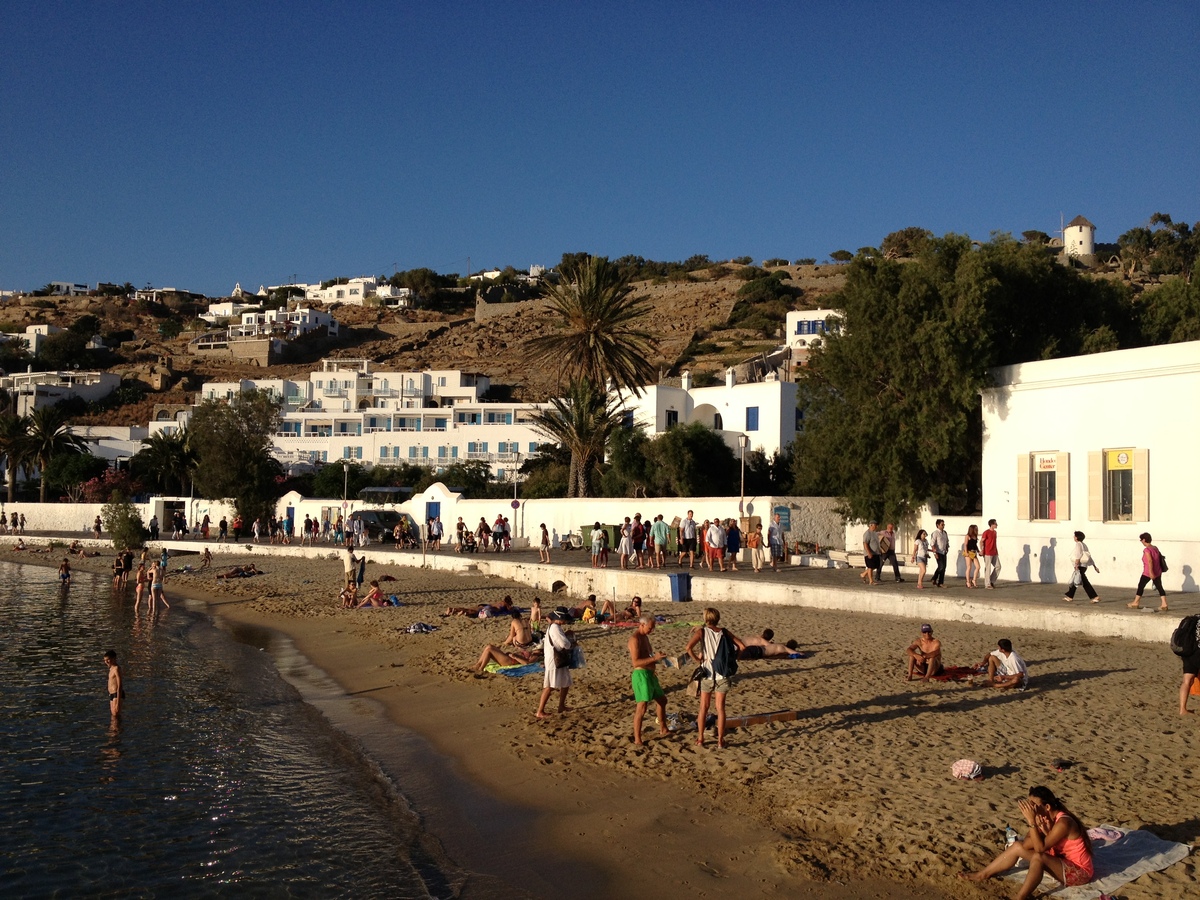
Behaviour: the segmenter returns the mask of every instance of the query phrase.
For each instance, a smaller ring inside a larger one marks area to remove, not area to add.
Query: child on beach
[[[109,648],[104,654],[104,661],[108,669],[108,685],[110,712],[113,718],[119,717],[121,709],[121,701],[125,698],[120,667],[117,661],[117,653]]]
[[[71,581],[71,570],[69,561],[65,556],[59,568],[60,584],[65,587],[70,585]]]

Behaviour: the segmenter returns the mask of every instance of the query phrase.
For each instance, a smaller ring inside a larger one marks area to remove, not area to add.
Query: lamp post
[[[741,478],[740,477],[741,486],[740,491],[739,518],[745,515],[745,504],[744,500],[745,492],[745,453],[750,441],[749,436],[743,433],[739,435],[740,460]]]

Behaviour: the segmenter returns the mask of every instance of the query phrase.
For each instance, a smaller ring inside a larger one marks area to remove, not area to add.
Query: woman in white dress
[[[562,713],[570,710],[566,705],[568,690],[572,683],[570,667],[557,667],[554,650],[571,648],[573,644],[571,636],[563,629],[562,623],[570,621],[569,611],[564,607],[559,607],[549,614],[550,624],[543,639],[544,665],[545,672],[544,683],[536,715],[538,719],[546,718],[545,707],[552,691],[559,690],[559,700],[558,711]]]
[[[1086,535],[1080,531],[1075,531],[1072,555],[1071,579],[1063,599],[1067,602],[1072,602],[1077,587],[1082,586],[1090,601],[1095,604],[1100,602],[1100,598],[1088,579],[1086,573],[1088,566],[1096,567],[1084,540]]]
[[[627,564],[629,560],[634,554],[634,547],[632,537],[632,527],[630,517],[625,517],[624,522],[620,529],[620,540],[619,544],[620,564],[622,569],[628,568]]]

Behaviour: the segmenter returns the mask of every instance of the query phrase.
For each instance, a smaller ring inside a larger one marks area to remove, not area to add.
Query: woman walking
[[[570,614],[566,608],[559,607],[549,615],[550,624],[546,631],[543,642],[544,686],[540,698],[536,714],[537,719],[546,719],[545,707],[552,692],[557,690],[559,694],[558,712],[564,713],[570,710],[567,705],[567,695],[572,682],[571,671],[568,665],[558,665],[559,660],[555,651],[569,651],[573,646],[572,635],[563,629],[562,624],[570,621]]]
[[[1063,599],[1068,603],[1073,600],[1077,586],[1082,586],[1092,603],[1099,603],[1101,600],[1087,578],[1086,573],[1088,566],[1095,566],[1084,540],[1085,534],[1080,531],[1074,531],[1075,540],[1072,555],[1073,570],[1070,584]]]
[[[976,580],[981,567],[979,556],[978,526],[973,524],[969,527],[962,546],[963,554],[966,560],[966,587],[971,588],[977,588]]]
[[[1143,573],[1138,585],[1134,600],[1126,606],[1132,609],[1139,609],[1144,589],[1151,580],[1160,597],[1160,611],[1167,611],[1169,607],[1166,601],[1166,593],[1163,587],[1161,579],[1163,571],[1163,559],[1161,553],[1152,543],[1151,533],[1141,533],[1139,537],[1143,545]]]
[[[911,561],[917,565],[918,569],[918,574],[917,589],[924,589],[923,579],[926,573],[929,549],[929,544],[926,530],[920,529],[914,541],[914,547]]]

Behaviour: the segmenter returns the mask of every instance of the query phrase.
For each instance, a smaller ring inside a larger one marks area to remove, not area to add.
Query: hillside
[[[557,389],[552,372],[529,366],[522,351],[523,341],[551,329],[523,304],[514,304],[510,315],[503,305],[491,305],[487,311],[492,317],[478,323],[470,312],[442,313],[432,310],[387,310],[369,307],[338,306],[329,308],[344,328],[338,341],[299,347],[288,363],[265,368],[187,354],[188,330],[174,338],[161,337],[160,328],[170,321],[186,328],[200,309],[186,307],[172,308],[103,297],[46,298],[20,297],[4,305],[3,330],[21,332],[30,324],[48,324],[66,328],[88,314],[99,319],[99,334],[123,339],[112,350],[106,370],[152,383],[158,388],[140,401],[90,416],[85,420],[98,424],[145,424],[155,403],[185,403],[206,380],[303,377],[322,356],[367,358],[388,369],[455,368],[486,373],[516,399],[543,400]],[[685,281],[635,283],[635,292],[653,307],[642,326],[658,340],[657,355],[651,360],[666,377],[687,368],[702,381],[707,377],[719,377],[724,368],[780,346],[783,336],[779,302],[755,318],[752,327],[730,326],[729,320],[749,273],[738,265],[726,264],[694,273]],[[781,283],[789,288],[788,308],[816,308],[845,282],[842,266],[785,266]]]

